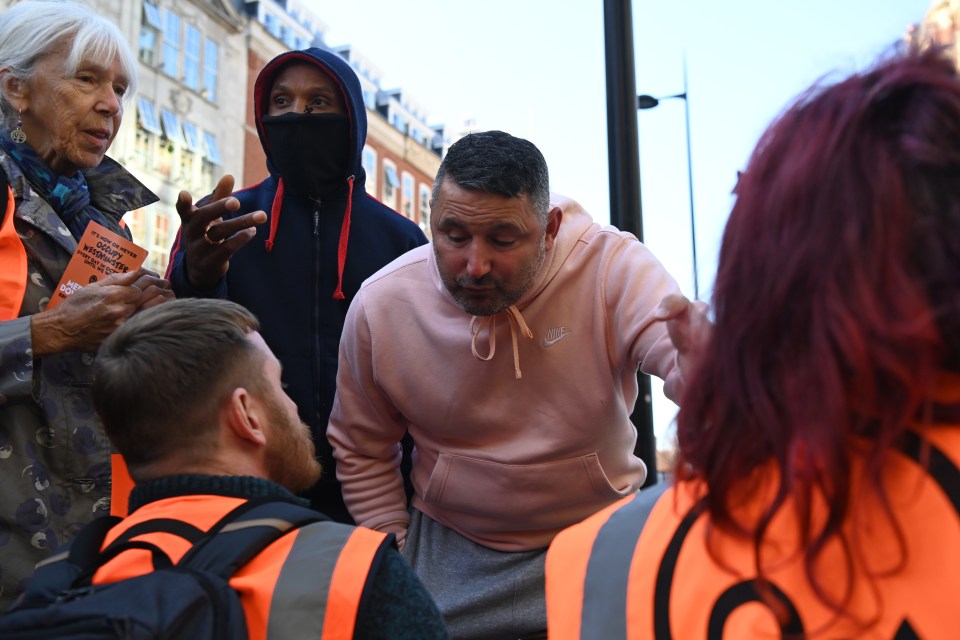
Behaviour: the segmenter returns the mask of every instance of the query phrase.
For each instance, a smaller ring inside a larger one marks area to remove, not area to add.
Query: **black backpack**
[[[226,515],[206,533],[185,522],[169,519],[156,519],[133,526],[101,552],[101,544],[108,530],[121,519],[114,517],[100,518],[84,527],[69,547],[40,563],[25,592],[6,615],[0,616],[0,637],[5,640],[82,639],[157,639],[210,638],[233,640],[248,637],[240,598],[227,580],[259,552],[292,529],[327,518],[318,512],[287,502],[261,500],[246,502]],[[141,576],[104,585],[90,585],[95,570],[123,551],[136,548],[152,551],[154,571]],[[169,532],[190,541],[194,546],[175,564],[155,545],[130,538],[149,532]]]

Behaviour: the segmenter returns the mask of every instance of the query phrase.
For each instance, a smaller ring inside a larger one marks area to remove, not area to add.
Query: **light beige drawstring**
[[[495,354],[496,342],[495,334],[497,314],[492,316],[473,316],[470,325],[470,330],[472,334],[471,347],[473,355],[478,359],[484,361],[490,361]],[[516,331],[518,327],[523,336],[530,339],[534,337],[516,306],[512,305],[506,309],[508,313],[508,322],[510,326],[516,379],[522,378],[519,360],[519,351]],[[479,334],[485,327],[488,331],[489,339],[489,354],[485,357],[480,355],[477,348],[477,341]]]

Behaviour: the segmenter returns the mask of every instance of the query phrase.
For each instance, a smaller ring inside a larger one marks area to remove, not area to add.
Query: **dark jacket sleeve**
[[[178,298],[227,298],[227,292],[226,277],[221,277],[217,285],[211,290],[200,290],[193,287],[190,283],[188,277],[185,256],[185,249],[182,245],[182,228],[178,232],[171,251],[166,277],[170,281],[172,290]]]
[[[360,603],[354,635],[355,640],[446,640],[449,636],[441,615],[431,596],[398,551],[390,547],[385,553],[374,574],[370,588]]]

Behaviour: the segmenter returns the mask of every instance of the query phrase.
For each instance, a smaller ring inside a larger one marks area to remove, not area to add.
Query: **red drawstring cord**
[[[351,217],[352,201],[352,195],[355,177],[351,175],[348,179],[348,197],[343,220],[340,233],[338,249],[338,282],[337,287],[333,295],[333,299],[338,300],[344,300],[345,296],[342,290],[343,274],[347,252]]]
[[[338,244],[338,282],[337,287],[332,297],[336,300],[344,300],[345,296],[342,290],[343,274],[345,265],[351,220],[352,198],[355,177],[351,175],[348,179],[348,196]],[[273,248],[281,210],[284,190],[284,182],[281,177],[278,182],[278,188],[271,209],[270,232],[265,247],[267,252],[271,252]]]
[[[271,252],[274,245],[274,241],[281,211],[284,191],[284,182],[281,177],[278,182],[278,187],[271,208],[270,232],[265,244],[266,252]]]

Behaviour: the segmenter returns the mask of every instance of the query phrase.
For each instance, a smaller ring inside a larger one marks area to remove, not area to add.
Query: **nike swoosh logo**
[[[542,344],[545,347],[549,347],[555,344],[571,333],[566,327],[557,327],[555,328],[549,329],[543,339]]]

